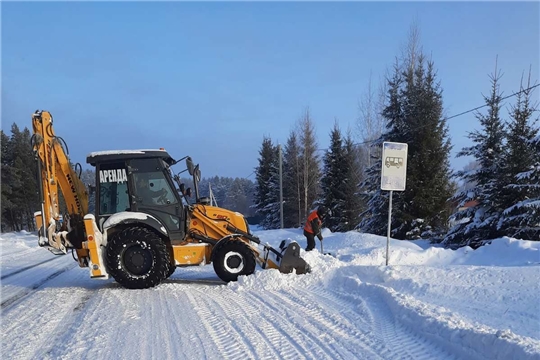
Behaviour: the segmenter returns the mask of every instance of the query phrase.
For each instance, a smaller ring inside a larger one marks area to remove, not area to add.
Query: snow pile
[[[301,254],[313,269],[313,275],[322,281],[327,290],[341,293],[360,300],[367,294],[384,302],[401,323],[452,352],[468,358],[509,359],[540,358],[540,262],[540,242],[518,240],[506,237],[498,239],[476,250],[469,247],[452,250],[431,245],[426,240],[412,241],[390,240],[390,251],[389,266],[385,267],[386,238],[378,236],[353,232],[333,234],[326,229],[323,234],[324,251],[334,253],[335,257],[319,254],[320,248],[313,252]],[[291,277],[259,271],[257,279],[228,285],[238,289],[275,288],[286,288],[313,284],[317,281]],[[268,240],[275,239],[274,244],[283,238],[290,238],[298,241],[305,248],[305,243],[300,229],[294,230],[282,230],[260,231],[257,235]]]

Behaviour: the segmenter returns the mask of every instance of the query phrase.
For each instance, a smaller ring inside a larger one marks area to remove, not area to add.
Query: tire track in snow
[[[54,257],[54,258],[47,259],[38,263],[19,269],[11,272],[0,277],[0,280],[4,280],[14,275],[16,275],[22,272],[29,270],[33,268],[41,265],[55,260],[59,258],[58,257]]]
[[[51,280],[68,271],[76,267],[76,264],[71,264],[67,266],[62,268],[61,268],[50,275],[38,281],[33,283],[29,288],[21,288],[16,294],[7,299],[3,299],[0,305],[0,309],[2,309],[2,313],[4,313],[14,306],[17,303],[21,301],[26,297],[37,291],[39,288]]]
[[[453,359],[456,357],[449,354],[430,340],[422,337],[411,329],[402,325],[398,318],[395,316],[383,297],[379,296],[371,290],[362,292],[362,296],[354,295],[342,292],[336,292],[336,294],[342,297],[352,299],[352,301],[364,301],[369,311],[369,315],[373,320],[375,333],[380,336],[386,345],[386,351],[383,353],[385,358],[400,359],[429,360],[436,358],[439,359]]]
[[[204,293],[196,299],[192,293],[186,293],[191,304],[200,317],[201,322],[212,340],[219,350],[220,355],[225,359],[244,359],[246,358],[253,359],[257,357],[245,346],[243,336],[238,330],[233,327],[227,319],[227,314],[216,313],[215,307],[215,303],[208,300],[208,294]],[[219,298],[218,293],[215,298]]]
[[[170,335],[177,334],[178,336],[177,342],[173,343],[182,350],[182,353],[175,349],[171,349],[170,359],[184,358],[193,359],[209,359],[218,355],[210,352],[205,345],[205,338],[200,335],[205,333],[204,328],[200,323],[200,319],[189,299],[186,292],[192,290],[187,286],[184,288],[166,288],[167,296],[172,296],[174,299],[164,299],[166,305],[167,313],[172,314],[171,321],[174,321],[174,326],[165,327],[170,331]],[[178,306],[182,303],[182,307]],[[185,352],[189,349],[189,353]]]
[[[345,300],[328,291],[324,288],[316,285],[309,291],[303,289],[299,289],[295,292],[304,296],[303,300],[304,306],[312,306],[313,303],[319,303],[322,298],[326,302],[324,307],[313,310],[313,317],[322,323],[325,327],[334,329],[340,334],[339,341],[347,340],[343,346],[354,343],[362,348],[373,357],[384,358],[384,354],[386,350],[385,343],[378,337],[374,335],[372,330],[375,322],[364,301],[357,301],[353,302]],[[328,311],[327,309],[336,309],[337,313]],[[356,346],[350,350],[356,352]],[[311,298],[313,300],[304,300]]]
[[[259,303],[256,307],[260,312],[260,316],[270,325],[264,331],[274,344],[280,348],[287,347],[288,349],[284,356],[293,359],[306,359],[306,356],[315,358],[311,349],[304,346],[304,341],[298,333],[298,329],[294,323],[292,323],[290,318],[282,315],[284,309],[279,309],[269,304],[268,299],[262,300],[259,294],[252,294],[250,303]],[[279,324],[279,328],[275,325],[273,324]],[[287,340],[287,344],[283,342]]]
[[[284,337],[269,320],[259,314],[265,310],[256,306],[249,300],[243,296],[239,296],[235,293],[225,290],[230,292],[227,296],[218,298],[215,304],[221,308],[222,313],[233,319],[232,325],[236,327],[238,331],[243,333],[256,354],[256,359],[296,359],[300,357],[303,349],[299,348],[297,343],[283,343]],[[201,295],[206,296],[206,294]]]
[[[344,359],[357,358],[382,358],[377,354],[381,347],[381,343],[369,336],[369,332],[364,332],[360,331],[361,327],[352,325],[349,319],[340,314],[333,313],[318,305],[320,301],[317,293],[312,291],[307,291],[300,288],[291,292],[283,293],[280,291],[272,291],[275,298],[292,308],[297,308],[301,310],[301,317],[305,323],[302,327],[311,334],[311,337],[319,340],[323,346],[330,349],[329,353],[331,358],[340,358]],[[295,312],[297,317],[300,312]],[[362,326],[366,326],[362,321]]]
[[[48,349],[51,339],[66,323],[74,311],[79,312],[85,302],[83,298],[87,290],[73,287],[57,288],[56,282],[52,282],[49,287],[34,291],[26,297],[9,308],[8,312],[2,314],[3,320],[3,334],[2,353],[9,353],[11,358],[24,359],[44,358],[33,356],[37,349]],[[83,272],[75,275],[70,281],[77,282],[83,279]],[[61,339],[60,345],[65,343],[65,339]],[[58,278],[67,278],[65,274]]]
[[[239,298],[232,299],[228,296],[229,301],[221,301],[220,297],[213,304],[214,308],[219,308],[219,313],[223,314],[231,320],[230,325],[243,337],[247,339],[244,343],[249,346],[251,351],[256,354],[256,359],[265,359],[268,353],[273,354],[269,359],[273,359],[278,356],[258,329],[253,324],[253,320],[251,319],[254,309],[250,308],[243,299]],[[205,294],[200,295],[205,296]]]
[[[292,339],[304,349],[303,358],[314,359],[331,359],[342,358],[349,359],[355,357],[349,350],[334,346],[332,343],[336,339],[333,339],[328,343],[320,339],[326,335],[327,329],[315,328],[311,326],[312,322],[309,318],[296,303],[287,302],[277,291],[267,291],[264,298],[261,294],[255,293],[252,294],[253,298],[260,303],[260,307],[264,307],[269,308],[276,319],[277,323],[287,326],[281,330],[289,334]],[[302,344],[310,344],[308,348]],[[290,306],[283,306],[286,302]]]
[[[81,295],[73,308],[65,313],[61,320],[52,331],[49,332],[46,341],[42,342],[42,346],[36,347],[37,350],[32,357],[34,359],[57,359],[66,352],[68,352],[72,345],[69,341],[66,344],[66,339],[71,339],[72,335],[80,326],[86,314],[85,312],[88,302],[96,296],[95,292],[91,290],[86,290]]]
[[[190,359],[203,358],[212,358],[206,353],[203,339],[199,337],[204,329],[198,325],[200,319],[196,315],[192,308],[183,306],[181,309],[178,304],[189,304],[189,299],[186,293],[194,290],[188,286],[181,285],[181,288],[175,287],[173,292],[171,287],[165,287],[159,290],[158,300],[156,301],[155,296],[148,300],[153,304],[149,315],[153,319],[162,319],[160,323],[155,324],[157,329],[154,333],[146,335],[145,339],[148,339],[145,345],[149,350],[146,356],[141,356],[141,358],[155,359],[171,359],[186,358]],[[192,337],[194,331],[198,336]],[[164,318],[164,313],[169,315]]]
[[[128,333],[130,338],[142,339],[137,345],[144,341],[144,336],[147,328],[142,328],[134,322],[137,318],[138,302],[132,302],[130,292],[136,291],[121,288],[116,282],[102,285],[97,282],[90,285],[91,299],[82,306],[75,307],[81,310],[80,316],[77,320],[83,330],[79,331],[76,325],[72,327],[70,332],[63,333],[64,340],[60,340],[61,345],[49,352],[48,358],[55,359],[97,359],[140,358],[140,348],[120,346],[126,343],[126,337]],[[152,328],[153,332],[158,328]]]

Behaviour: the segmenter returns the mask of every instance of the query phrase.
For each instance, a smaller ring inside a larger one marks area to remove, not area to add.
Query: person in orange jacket
[[[307,240],[307,244],[306,251],[312,251],[315,247],[315,236],[317,236],[321,242],[324,239],[321,233],[322,227],[322,223],[327,212],[325,207],[322,205],[315,210],[311,212],[307,219],[304,229],[303,233]]]

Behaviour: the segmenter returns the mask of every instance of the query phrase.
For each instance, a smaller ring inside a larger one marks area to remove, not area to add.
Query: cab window
[[[134,176],[136,196],[139,203],[145,205],[165,205],[176,204],[177,200],[162,171],[158,172],[151,172],[135,173]]]
[[[115,213],[130,210],[129,195],[127,181],[127,175],[124,163],[115,163],[113,164],[102,164],[97,175],[99,183],[99,211],[100,215],[114,214]]]

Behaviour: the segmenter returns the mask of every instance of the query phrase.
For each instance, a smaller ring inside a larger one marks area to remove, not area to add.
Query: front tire
[[[144,227],[131,227],[115,233],[112,237],[107,246],[106,255],[107,266],[109,274],[122,286],[131,289],[141,289],[153,287],[159,284],[166,276],[170,271],[170,265],[169,254],[165,245],[161,237],[154,232]]]
[[[230,240],[226,240],[226,242],[217,246],[216,251],[213,257],[213,266],[215,271],[219,278],[226,282],[237,281],[238,277],[242,275],[250,275],[255,271],[256,263],[255,255],[247,243],[238,239],[232,239]]]

